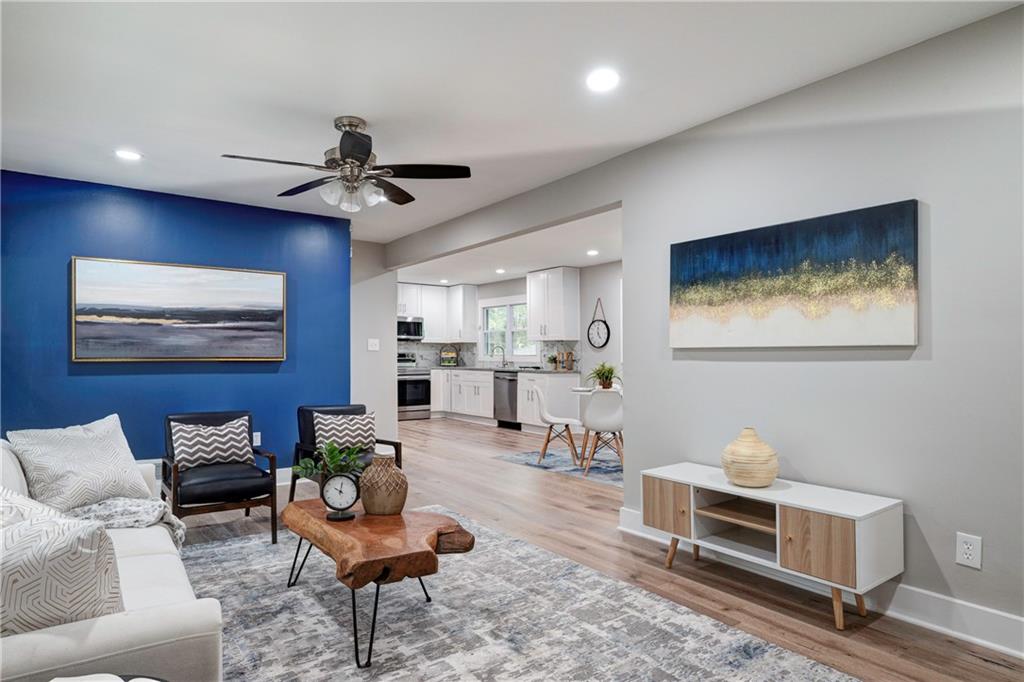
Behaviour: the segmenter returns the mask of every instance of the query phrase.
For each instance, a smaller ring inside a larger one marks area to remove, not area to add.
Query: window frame
[[[481,360],[491,362],[501,362],[501,355],[487,355],[487,346],[488,333],[486,325],[486,309],[506,307],[506,328],[504,332],[505,337],[503,345],[506,349],[506,361],[513,362],[539,362],[541,351],[540,344],[536,341],[530,341],[534,348],[534,353],[529,355],[514,355],[512,340],[515,331],[528,332],[528,325],[519,330],[513,327],[514,317],[512,307],[518,305],[526,305],[527,301],[525,295],[480,300],[478,313],[481,332],[478,344],[478,356]]]

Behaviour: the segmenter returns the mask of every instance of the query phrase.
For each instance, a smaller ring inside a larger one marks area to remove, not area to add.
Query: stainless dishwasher
[[[499,422],[499,426],[518,426],[517,407],[517,396],[518,380],[516,372],[502,371],[495,371],[493,380],[494,392],[494,418]]]

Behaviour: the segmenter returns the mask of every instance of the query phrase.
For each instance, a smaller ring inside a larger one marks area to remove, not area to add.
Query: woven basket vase
[[[408,489],[407,478],[395,464],[395,456],[376,454],[360,478],[360,493],[365,513],[372,515],[392,515],[401,513],[405,505]]]
[[[722,454],[722,465],[729,482],[739,486],[757,488],[770,486],[778,474],[778,460],[776,450],[760,439],[754,428],[745,427],[737,438],[726,446]]]

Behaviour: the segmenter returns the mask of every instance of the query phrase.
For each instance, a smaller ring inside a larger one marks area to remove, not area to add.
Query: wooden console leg
[[[840,630],[844,630],[844,618],[842,592],[840,589],[833,587],[831,591],[835,625],[836,629]]]
[[[692,554],[694,562],[700,560],[700,547],[694,543],[692,546]]]
[[[671,540],[667,555],[665,564],[666,568],[671,568],[677,551],[679,541],[678,538],[673,537]]]
[[[867,611],[865,603],[864,596],[860,594],[855,594],[857,609],[858,614],[863,617],[867,616]]]

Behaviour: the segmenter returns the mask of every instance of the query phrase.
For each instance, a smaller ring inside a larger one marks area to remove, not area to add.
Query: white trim
[[[485,326],[484,313],[484,308],[520,305],[525,305],[527,301],[526,294],[482,299],[478,299],[478,306],[477,315],[480,332],[477,344],[477,357],[480,362],[495,362],[498,357],[486,355],[486,337],[487,331]],[[537,352],[532,355],[518,355],[506,350],[506,360],[512,362],[541,362],[541,343],[537,341],[532,341]],[[510,345],[511,330],[506,329],[506,345]],[[511,311],[509,311],[509,324],[511,324]]]
[[[1008,655],[1024,659],[1024,617],[1004,612],[916,587],[890,581],[878,587],[874,593],[864,596],[869,608],[878,613],[995,650]],[[823,595],[830,593],[828,587],[736,558],[716,555],[713,551],[704,550],[702,556],[709,554],[722,563],[730,565]],[[653,540],[661,544],[668,544],[670,535],[643,525],[641,512],[622,506],[619,512],[619,531]],[[687,549],[692,546],[688,540],[680,538],[680,544]]]

